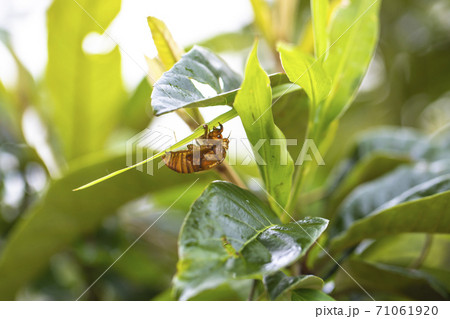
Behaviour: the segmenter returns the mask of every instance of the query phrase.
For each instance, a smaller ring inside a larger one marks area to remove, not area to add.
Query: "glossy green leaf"
[[[360,162],[370,162],[371,157],[384,156],[402,159],[419,160],[425,152],[427,148],[427,137],[418,131],[410,128],[386,127],[381,127],[369,131],[359,135],[351,152],[350,157],[345,160],[345,162],[339,170],[333,177],[334,181],[332,183],[331,191],[334,191],[335,189],[356,166],[366,166]]]
[[[298,222],[281,225],[276,215],[262,202],[251,193],[227,182],[215,182],[210,184],[201,196],[193,205],[187,216],[179,237],[179,254],[178,271],[174,281],[176,295],[183,300],[188,299],[207,289],[211,289],[231,280],[253,278],[260,278],[264,275],[274,273],[292,263],[302,256],[326,228],[327,220],[320,218],[305,219]]]
[[[390,154],[375,153],[356,163],[356,166],[348,165],[353,167],[343,176],[342,175],[342,180],[338,182],[338,185],[334,185],[334,189],[329,190],[332,194],[330,200],[330,205],[333,211],[338,208],[339,205],[350,192],[358,186],[381,176],[391,171],[400,165],[409,163],[409,159],[404,157],[391,156]]]
[[[328,0],[311,0],[311,13],[314,36],[315,55],[317,59],[322,60],[324,59],[328,48],[327,19],[328,19],[328,7],[329,5]]]
[[[311,56],[302,52],[300,49],[286,45],[279,45],[278,50],[280,53],[281,60],[283,67],[291,82],[300,85],[306,93],[310,99],[314,110],[320,102],[326,98],[330,91],[331,86],[331,82],[330,78],[322,67],[322,63]]]
[[[418,131],[410,128],[386,127],[381,127],[366,132],[358,136],[354,147],[351,152],[351,156],[343,161],[341,165],[331,177],[327,191],[331,196],[329,205],[328,216],[332,216],[334,212],[345,197],[357,186],[381,176],[402,164],[420,160],[431,146],[426,136]]]
[[[370,263],[358,258],[352,258],[342,265],[346,272],[339,270],[335,279],[335,289],[332,294],[337,297],[344,294],[354,293],[358,293],[365,299],[372,300],[361,289],[355,282],[356,281],[363,287],[377,300],[397,300],[401,299],[424,300],[444,300],[449,297],[443,286],[433,277],[425,273],[418,270],[410,269],[378,263]]]
[[[197,87],[197,83],[205,85],[211,90],[213,90],[218,96],[214,104],[208,105],[230,105],[226,96],[220,94],[238,89],[240,85],[241,81],[240,77],[219,57],[207,49],[195,45],[194,48],[187,53],[167,72],[155,83],[152,95],[152,105],[156,114],[159,115],[184,107],[195,107],[203,105],[192,105],[192,103],[201,101],[210,98],[207,94],[200,91]]]
[[[378,13],[381,1],[367,0],[356,0],[352,1],[342,1],[336,8],[332,15],[329,27],[329,39],[330,47],[327,58],[324,62],[324,69],[332,78],[332,85],[330,93],[324,104],[324,113],[326,113],[326,120],[325,127],[334,120],[344,113],[354,99],[361,82],[367,70],[376,46],[378,35]]]
[[[257,56],[257,42],[254,47],[248,59],[245,73],[245,77],[241,88],[236,97],[234,108],[239,115],[251,145],[255,146],[263,140],[260,150],[256,150],[264,162],[257,162],[259,168],[267,190],[270,195],[269,201],[273,209],[281,215],[280,206],[285,207],[287,203],[292,183],[293,165],[293,161],[287,149],[285,137],[279,128],[275,125],[272,112],[272,94],[269,78],[260,65]],[[274,139],[279,145],[270,145]]]
[[[120,10],[120,0],[102,1],[81,0],[77,3],[73,2],[68,3],[63,0],[55,0],[47,12],[48,28],[48,62],[46,80],[50,94],[52,104],[51,119],[59,138],[64,153],[68,159],[96,151],[103,146],[112,131],[118,123],[121,109],[126,96],[122,81],[120,50],[116,48],[108,53],[95,55],[84,53],[82,46],[83,40],[89,33],[94,32],[103,34],[104,30],[100,26],[106,29]],[[95,22],[91,17],[95,17]]]
[[[311,275],[302,275],[293,277],[285,275],[283,272],[279,271],[273,274],[265,276],[263,280],[265,286],[271,300],[276,300],[284,294],[290,291],[298,289],[322,289],[323,285],[323,282],[321,278]]]
[[[428,137],[419,131],[412,128],[398,127],[378,127],[380,128],[373,129],[360,135],[356,142],[352,157],[355,160],[362,159],[368,155],[376,153],[382,153],[389,154],[392,156],[407,157],[416,160],[420,160],[429,147],[429,142]]]
[[[292,292],[292,301],[334,301],[336,300],[323,292],[319,290],[311,289],[299,289]]]
[[[450,208],[450,175],[444,175],[418,185],[408,190],[379,207],[368,216],[352,223],[350,227],[331,241],[331,250],[341,250],[356,244],[362,240],[368,238],[379,238],[383,236],[409,232],[440,233],[450,233],[450,215],[447,213]]]
[[[184,176],[175,174],[166,168],[156,171],[154,177],[138,171],[130,172],[119,177],[114,181],[106,182],[94,189],[86,190],[82,192],[71,192],[74,187],[108,171],[124,165],[125,154],[121,155],[112,159],[102,160],[86,164],[69,172],[62,178],[52,183],[45,194],[35,206],[28,211],[23,219],[17,223],[4,246],[0,258],[0,300],[12,300],[18,289],[38,274],[45,268],[53,254],[60,251],[80,236],[96,229],[104,218],[115,213],[120,206],[143,195],[182,183],[186,183],[187,187],[198,178],[205,180],[211,180],[211,174],[199,176]]]
[[[164,22],[154,17],[148,17],[147,21],[151,31],[154,42],[158,52],[158,56],[164,66],[166,70],[169,70],[176,62],[180,60],[184,52],[176,43],[173,38],[170,32],[166,26]]]
[[[340,207],[336,217],[330,228],[330,234],[333,236],[347,229],[356,221],[369,215],[384,205],[389,202],[393,203],[394,198],[401,199],[408,200],[400,195],[406,194],[418,186],[442,175],[450,173],[450,169],[449,162],[437,162],[430,164],[420,163],[413,166],[402,166],[396,169],[392,172],[382,177],[357,187],[344,201]],[[431,183],[429,191],[426,196],[433,194],[433,188]],[[425,190],[428,184],[424,184]]]

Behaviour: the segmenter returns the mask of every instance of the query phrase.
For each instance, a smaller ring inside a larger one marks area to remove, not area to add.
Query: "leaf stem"
[[[425,236],[425,241],[420,254],[418,258],[410,265],[410,268],[416,269],[420,268],[427,257],[432,245],[433,239],[433,235],[428,233]]]
[[[256,291],[257,283],[257,279],[254,279],[252,282],[251,290],[250,291],[247,301],[253,301],[255,292]]]

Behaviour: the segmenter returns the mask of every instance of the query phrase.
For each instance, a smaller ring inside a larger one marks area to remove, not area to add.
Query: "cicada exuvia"
[[[199,145],[191,144],[187,145],[187,149],[185,150],[166,152],[163,156],[164,163],[171,169],[179,173],[191,173],[198,172],[210,169],[219,165],[224,161],[228,149],[229,139],[222,136],[223,129],[223,125],[219,123],[219,128],[214,127],[210,132],[207,125],[204,125],[205,133],[197,141]]]

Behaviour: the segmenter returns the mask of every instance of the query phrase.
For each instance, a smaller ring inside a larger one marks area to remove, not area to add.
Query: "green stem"
[[[417,269],[421,267],[426,258],[427,257],[432,245],[433,239],[433,235],[427,233],[426,235],[424,244],[422,248],[421,253],[417,259],[410,265],[410,268]]]
[[[257,285],[257,281],[255,278],[252,282],[252,284],[250,292],[247,300],[250,301],[252,301],[254,298],[255,293]]]

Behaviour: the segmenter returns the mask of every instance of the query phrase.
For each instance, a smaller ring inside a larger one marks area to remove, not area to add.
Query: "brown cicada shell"
[[[162,157],[167,167],[179,173],[192,173],[207,170],[219,165],[224,161],[228,149],[229,139],[222,136],[223,129],[223,125],[219,123],[219,128],[214,127],[210,132],[208,126],[204,124],[205,133],[198,141],[200,145],[195,145],[193,144],[187,145],[187,150],[168,152]]]

